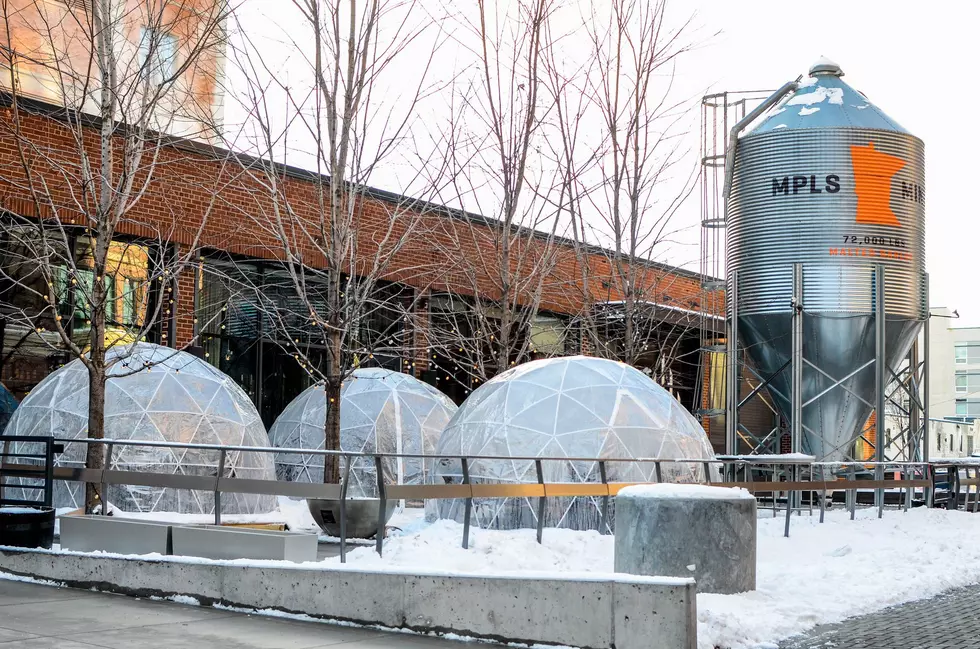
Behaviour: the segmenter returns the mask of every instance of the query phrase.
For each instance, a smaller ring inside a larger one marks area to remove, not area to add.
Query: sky
[[[821,55],[837,62],[846,74],[843,79],[926,144],[926,241],[931,306],[957,309],[961,317],[953,326],[980,326],[980,299],[974,296],[970,282],[974,243],[980,236],[972,195],[973,180],[970,166],[963,163],[966,152],[980,150],[980,131],[972,127],[970,112],[980,106],[980,91],[970,78],[977,51],[975,26],[980,18],[980,4],[972,0],[949,0],[932,4],[908,0],[825,0],[819,4],[783,0],[671,0],[669,9],[678,23],[693,15],[691,39],[699,45],[679,59],[675,79],[674,98],[688,98],[691,108],[688,139],[691,165],[697,165],[699,98],[709,92],[773,89],[804,74]],[[283,32],[292,33],[281,0],[248,0],[243,26],[268,48],[286,48]],[[679,243],[663,253],[665,262],[698,268],[700,206],[698,192],[694,192],[675,219]],[[948,109],[954,97],[961,109]],[[282,67],[287,74],[297,66],[289,64]]]
[[[679,74],[692,93],[703,87],[714,90],[773,89],[803,73],[822,55],[838,63],[845,73],[844,80],[926,144],[926,244],[931,306],[957,309],[961,317],[953,326],[980,326],[980,299],[970,281],[980,235],[971,166],[963,162],[968,152],[980,150],[980,134],[969,114],[980,105],[980,90],[971,79],[978,57],[976,25],[980,19],[980,3],[970,0],[928,3],[897,0],[826,0],[820,3],[761,0],[684,0],[683,5],[694,11],[706,41],[685,63]]]

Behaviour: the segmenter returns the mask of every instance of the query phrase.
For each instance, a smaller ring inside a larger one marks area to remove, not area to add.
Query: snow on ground
[[[833,622],[907,601],[928,598],[955,587],[980,583],[980,544],[974,541],[980,531],[980,517],[965,512],[918,508],[906,513],[887,510],[883,519],[877,519],[875,509],[859,509],[856,521],[850,521],[848,512],[839,509],[827,512],[827,523],[820,524],[817,514],[792,517],[791,538],[783,538],[784,515],[773,518],[770,511],[759,511],[757,591],[735,595],[698,594],[698,647],[741,649],[767,646],[819,624]],[[425,522],[422,510],[409,508],[394,514],[381,558],[374,552],[373,541],[352,542],[346,568],[480,574],[552,576],[556,573],[592,573],[596,576],[613,572],[614,538],[596,533],[545,528],[542,545],[537,543],[534,529],[506,531],[471,529],[469,550],[461,548],[462,526],[452,521]],[[277,520],[298,531],[316,529],[304,502],[281,498]],[[309,568],[340,568],[338,558],[303,565]],[[164,518],[195,523],[189,517],[169,515]],[[241,561],[227,563],[256,565],[278,563]]]
[[[735,649],[766,646],[819,624],[832,622],[904,602],[931,597],[949,588],[980,583],[980,544],[975,541],[980,529],[980,517],[963,512],[918,508],[906,513],[888,510],[880,521],[873,509],[859,510],[854,522],[846,511],[830,511],[821,526],[817,515],[792,518],[791,538],[782,537],[785,519],[761,511],[758,523],[758,570],[756,591],[735,595],[699,594],[698,599],[698,643],[701,648],[725,647]],[[387,538],[382,559],[369,547],[356,548],[348,553],[348,566],[431,570],[474,573],[511,574],[526,572],[613,572],[613,537],[591,532],[545,529],[541,546],[536,543],[534,530],[502,531],[471,529],[470,550],[461,549],[462,525],[449,521],[439,521],[413,532]]]

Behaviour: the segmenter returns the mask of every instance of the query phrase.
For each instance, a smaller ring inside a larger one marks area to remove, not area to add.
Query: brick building
[[[277,242],[257,225],[256,216],[268,211],[267,196],[249,167],[253,162],[193,138],[172,136],[155,149],[156,165],[132,214],[117,227],[112,277],[94,279],[85,274],[88,235],[77,200],[85,181],[77,171],[81,138],[87,155],[98,156],[100,122],[81,111],[70,111],[41,85],[19,84],[12,90],[5,80],[0,95],[0,210],[5,218],[56,219],[70,240],[75,270],[49,281],[59,303],[53,311],[28,292],[0,284],[0,380],[19,398],[70,357],[52,334],[55,316],[81,341],[86,337],[87,315],[74,295],[95,280],[109,282],[111,328],[119,340],[153,320],[145,338],[168,346],[189,346],[236,380],[254,400],[267,425],[312,380],[305,364],[317,362],[317,343],[302,318],[286,328],[272,327],[249,293],[228,288],[237,281],[283,302],[291,301]],[[496,288],[488,273],[465,277],[455,260],[439,260],[443,252],[466,241],[458,256],[475,257],[493,242],[494,222],[432,204],[412,203],[421,225],[401,235],[405,240],[387,269],[378,288],[409,305],[411,313],[380,312],[372,315],[374,334],[401,340],[395,352],[359,359],[410,371],[460,401],[479,381],[459,366],[472,361],[429,343],[438,327],[455,326],[454,313],[466,311],[474,289],[493,295]],[[541,284],[540,311],[523,334],[536,341],[538,355],[591,352],[574,325],[586,310],[622,302],[608,251],[526,233],[517,240],[532,256],[551,244],[555,260]],[[632,259],[649,316],[642,325],[673,337],[669,388],[685,406],[695,411],[707,403],[708,371],[702,371],[701,328],[721,329],[721,316],[702,313],[700,276],[690,271]],[[356,234],[367,242],[409,198],[378,190],[364,192]],[[291,205],[308,215],[316,213],[316,178],[307,171],[280,165],[274,168]],[[2,241],[4,276],[31,277],[28,263],[12,268],[10,244]],[[149,281],[163,259],[193,259],[160,281]],[[212,86],[190,83],[200,105],[221,106]],[[37,188],[30,189],[32,178],[44,178],[44,200],[37,200]],[[661,361],[653,350],[636,364],[654,366]],[[171,133],[195,134],[185,121]],[[303,260],[316,267],[315,250],[308,250]],[[147,312],[147,304],[163,305],[156,317]],[[37,312],[36,319],[13,319],[12,313],[28,314]],[[606,317],[602,326],[615,329],[616,317]],[[291,351],[302,345],[304,363]],[[31,147],[16,146],[14,132]],[[357,259],[349,272],[357,275]]]

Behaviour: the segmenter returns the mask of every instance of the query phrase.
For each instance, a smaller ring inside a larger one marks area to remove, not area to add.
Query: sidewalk
[[[938,597],[896,606],[871,614],[853,618],[837,624],[819,626],[806,634],[780,645],[780,649],[829,649],[834,647],[852,649],[980,649],[980,585],[952,590]]]
[[[435,638],[252,615],[179,604],[18,582],[0,579],[0,649],[176,649],[198,647],[212,649],[314,649],[324,647],[343,649],[420,648],[438,649],[472,648],[474,643],[459,643]]]

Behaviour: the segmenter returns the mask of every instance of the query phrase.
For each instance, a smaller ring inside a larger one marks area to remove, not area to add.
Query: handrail
[[[753,494],[770,494],[775,517],[779,494],[787,494],[785,533],[788,537],[791,513],[802,513],[802,504],[792,505],[788,494],[800,492],[821,493],[820,512],[822,523],[828,492],[843,491],[847,494],[847,507],[853,517],[859,491],[880,489],[905,491],[904,509],[911,508],[913,491],[922,488],[927,495],[927,504],[933,505],[928,495],[936,486],[936,468],[948,471],[956,468],[956,458],[941,459],[931,462],[817,461],[805,456],[718,456],[713,459],[632,457],[628,458],[443,455],[408,453],[375,453],[232,445],[105,439],[54,439],[57,444],[98,444],[110,449],[119,446],[212,450],[224,456],[229,451],[345,457],[349,469],[355,458],[373,458],[376,465],[386,458],[404,458],[428,460],[460,460],[463,483],[403,485],[379,482],[382,511],[387,500],[429,500],[464,499],[467,503],[462,546],[468,547],[470,513],[474,498],[537,498],[537,533],[540,541],[544,522],[542,513],[547,498],[585,497],[602,499],[600,532],[605,533],[609,500],[626,487],[641,483],[607,481],[608,463],[643,463],[656,465],[656,482],[662,482],[662,464],[699,464],[704,470],[704,485],[743,488]],[[347,501],[345,484],[303,483],[223,476],[223,471],[211,469],[210,474],[190,475],[114,469],[110,460],[104,468],[53,467],[52,479],[100,484],[104,492],[108,485],[127,485],[208,491],[215,494],[215,523],[220,525],[220,494],[228,493],[340,500],[342,507]],[[535,462],[537,480],[529,483],[471,482],[468,469],[478,460],[499,460]],[[579,483],[544,482],[542,464],[547,462],[595,462],[601,476],[601,482]],[[967,505],[980,510],[980,471],[969,472],[977,463],[964,461],[959,468],[967,468],[966,478],[960,478],[956,470],[949,479],[951,493],[967,486]],[[744,467],[745,480],[736,482],[736,472],[723,472],[728,482],[712,482],[708,469],[712,466]],[[878,468],[898,474],[894,479],[858,480],[856,470]],[[19,463],[0,463],[0,470],[13,475],[21,474],[31,465]],[[786,473],[779,481],[780,468],[801,467],[809,469],[810,480]],[[772,479],[753,480],[753,475],[760,467],[767,473],[772,472]],[[846,478],[831,479],[836,469],[849,469]],[[343,561],[346,548],[342,542],[341,552]],[[883,498],[879,505],[879,518],[884,503]],[[815,498],[809,500],[812,513]]]
[[[880,463],[872,461],[837,461],[831,462],[803,460],[797,456],[779,460],[777,456],[764,456],[756,459],[751,456],[717,456],[713,459],[693,458],[624,457],[582,457],[568,456],[545,458],[537,456],[487,455],[463,455],[404,453],[362,452],[286,447],[272,447],[171,442],[88,438],[70,439],[57,438],[54,442],[65,444],[111,444],[115,446],[138,446],[142,447],[270,453],[290,455],[296,454],[349,457],[386,458],[470,460],[500,460],[533,462],[539,459],[574,462],[683,463],[739,464],[762,465],[783,465],[794,463],[809,465],[870,467],[880,465],[887,467],[924,466],[926,462],[889,461]]]

